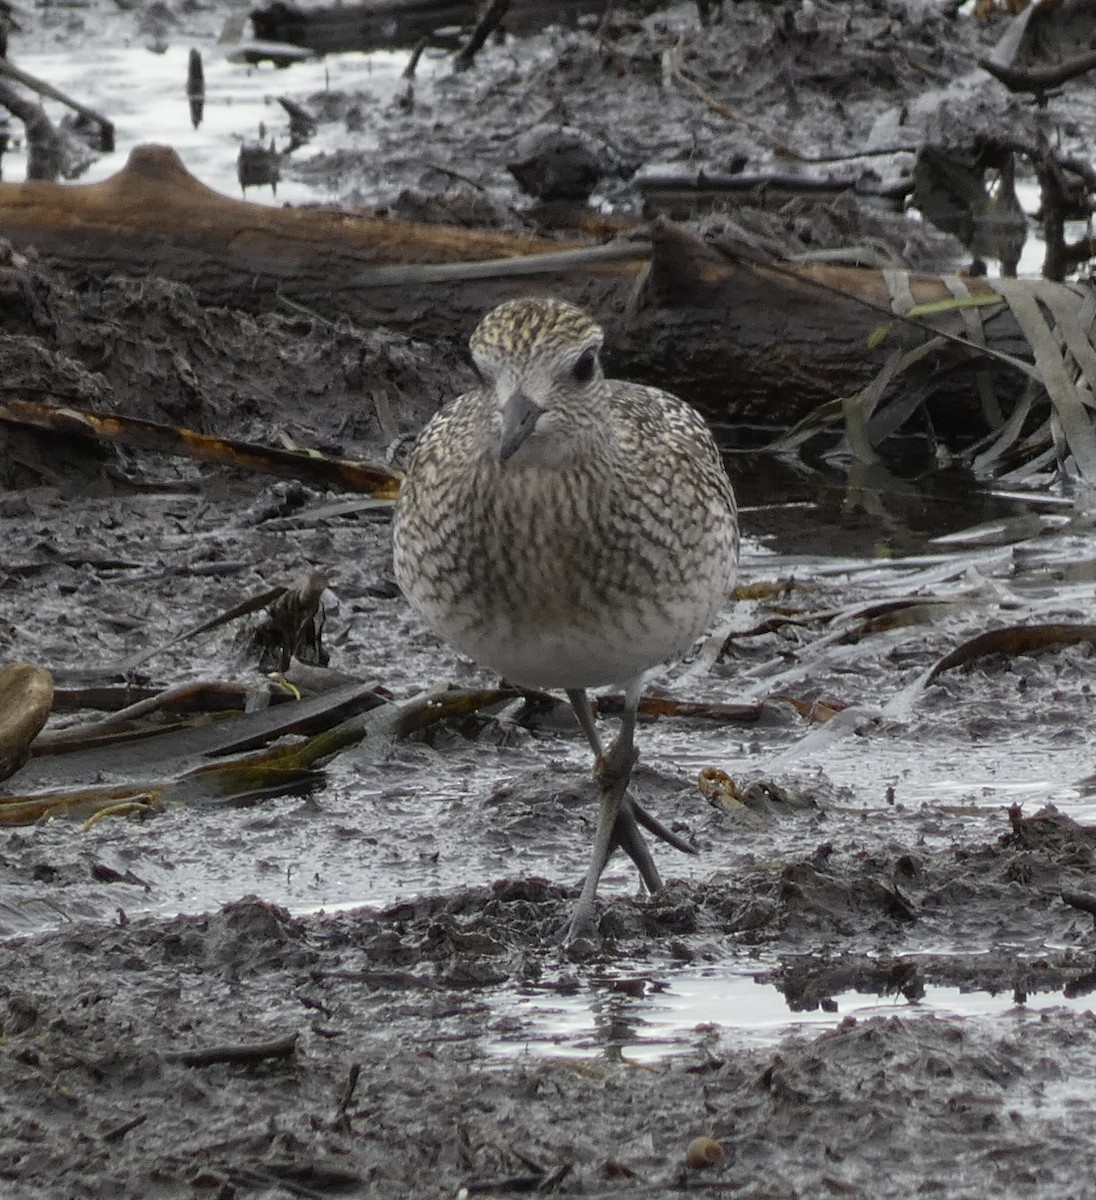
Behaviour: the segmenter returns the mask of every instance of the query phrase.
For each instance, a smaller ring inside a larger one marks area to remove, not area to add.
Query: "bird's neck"
[[[549,437],[531,438],[507,462],[499,462],[496,454],[495,463],[502,478],[513,478],[523,475],[550,475],[571,476],[610,475],[618,453],[617,441],[609,429],[591,428],[567,429],[566,434],[554,434]]]

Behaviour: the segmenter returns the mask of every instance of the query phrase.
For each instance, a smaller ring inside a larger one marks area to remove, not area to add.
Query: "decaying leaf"
[[[1072,645],[1084,642],[1096,643],[1096,624],[1031,624],[1005,627],[984,632],[958,646],[940,659],[924,679],[925,686],[946,671],[992,654],[1013,656],[1054,647]]]
[[[11,399],[0,402],[0,420],[9,424],[107,441],[130,447],[296,478],[326,487],[340,487],[392,502],[398,493],[401,473],[384,465],[334,458],[312,452],[293,451],[236,440],[201,434],[193,430],[127,417],[75,408],[50,405],[23,399]]]
[[[1089,288],[1043,280],[1015,279],[980,280],[979,291],[971,291],[957,275],[940,280],[953,295],[927,304],[913,305],[908,273],[887,271],[895,318],[876,328],[868,338],[868,350],[878,349],[896,329],[921,328],[921,343],[892,350],[874,378],[856,392],[819,406],[766,447],[772,454],[792,452],[819,433],[844,431],[850,453],[861,462],[873,462],[879,445],[905,423],[933,393],[932,384],[907,383],[903,394],[886,404],[891,385],[925,358],[932,358],[947,345],[966,347],[971,354],[1007,367],[1027,377],[1025,390],[1009,412],[1003,412],[987,375],[978,377],[987,434],[965,449],[964,458],[978,474],[1019,480],[1047,466],[1066,467],[1071,461],[1073,472],[1085,480],[1096,480],[1096,306]],[[1006,311],[1030,349],[1030,358],[1008,353],[989,344],[984,323]],[[954,319],[961,318],[962,334],[956,332]]]
[[[1001,297],[989,292],[950,297],[942,300],[916,305],[905,314],[909,318],[919,318],[939,315],[961,309],[986,305],[999,305],[1003,303]],[[867,339],[868,349],[875,349],[889,336],[896,326],[897,321],[891,321],[874,329]]]
[[[216,802],[238,806],[311,789],[322,778],[318,766],[363,738],[401,738],[447,720],[458,718],[519,697],[513,688],[424,692],[401,704],[383,702],[371,686],[360,682],[336,688],[324,695],[233,718],[200,728],[169,731],[143,740],[139,746],[114,746],[106,759],[98,749],[73,753],[71,775],[86,778],[94,771],[161,770],[162,778],[150,780],[146,774],[138,780],[97,787],[71,786],[0,797],[0,826],[24,825],[61,816],[89,818],[87,829],[106,816],[154,813],[172,805]],[[296,742],[275,741],[292,731],[308,735]]]

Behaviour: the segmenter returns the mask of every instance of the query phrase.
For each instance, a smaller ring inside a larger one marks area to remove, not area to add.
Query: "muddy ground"
[[[564,713],[510,700],[407,739],[371,734],[294,790],[241,808],[205,796],[140,819],[55,820],[0,833],[0,1193],[15,1197],[446,1197],[467,1194],[669,1195],[680,1189],[743,1196],[1092,1196],[1096,1025],[1086,1001],[1096,984],[1096,834],[1091,793],[1092,640],[1036,651],[1012,644],[926,679],[941,657],[990,627],[1090,621],[1096,554],[1086,497],[994,494],[944,470],[833,467],[734,456],[729,462],[744,509],[743,593],[713,640],[651,682],[677,700],[759,703],[753,720],[662,718],[642,724],[636,793],[700,849],[697,858],[659,854],[668,888],[645,900],[619,861],[602,884],[601,943],[564,957],[558,938],[584,868],[595,800],[583,741]],[[173,638],[271,587],[322,570],[330,668],[383,686],[397,703],[433,687],[495,682],[441,645],[414,620],[390,579],[388,509],[339,507],[347,497],[279,479],[3,429],[0,433],[0,659],[46,665],[60,687],[214,679],[262,683],[248,617],[178,643]],[[340,158],[348,190],[391,202],[432,177],[396,153],[413,138],[434,157],[478,166],[492,211],[513,222],[524,205],[503,167],[531,75],[571,119],[623,94],[613,138],[688,161],[681,136],[733,139],[718,114],[664,98],[649,48],[680,32],[749,123],[734,135],[753,151],[761,122],[831,149],[918,109],[933,86],[968,95],[971,62],[1004,28],[942,17],[943,4],[878,4],[811,7],[824,21],[771,36],[775,6],[739,3],[707,34],[684,5],[625,35],[607,60],[592,35],[568,33],[488,49],[481,69],[440,86],[429,107],[378,112],[380,152]],[[8,253],[0,265],[0,376],[10,390],[266,442],[279,435],[331,452],[383,458],[470,375],[458,351],[286,312],[204,311],[186,289],[150,278],[74,286],[45,263]],[[15,793],[155,776],[169,766],[154,743],[35,758],[3,786]],[[839,204],[825,223],[801,207],[780,217],[789,233],[839,239],[851,209]],[[696,787],[705,766],[732,774],[748,804],[712,804]],[[700,1135],[719,1140],[724,1162],[687,1172],[686,1147]],[[745,1004],[755,992],[769,1008],[762,1037],[746,1028]],[[169,31],[214,19],[156,6]],[[324,109],[333,123],[370,101],[346,94]],[[58,35],[54,11],[28,15],[44,39]],[[48,732],[97,715],[56,711]],[[699,984],[711,999],[667,1009]],[[799,1015],[827,1022],[779,1033]],[[928,254],[921,226],[904,241]],[[452,179],[433,202],[453,208]],[[1083,96],[1070,135],[1085,130]]]

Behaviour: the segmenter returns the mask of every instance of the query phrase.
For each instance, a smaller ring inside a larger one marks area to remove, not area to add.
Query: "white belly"
[[[730,589],[729,580],[720,592],[703,594],[704,604],[679,605],[669,613],[654,610],[607,613],[601,621],[553,621],[549,612],[528,614],[528,619],[497,619],[455,629],[451,618],[446,624],[443,635],[463,652],[513,683],[540,688],[582,688],[616,685],[623,686],[658,664],[682,656],[710,625]]]

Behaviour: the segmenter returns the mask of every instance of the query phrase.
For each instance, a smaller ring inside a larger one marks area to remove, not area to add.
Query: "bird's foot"
[[[602,944],[593,897],[588,897],[584,894],[576,903],[564,928],[561,943],[561,950],[565,958],[575,961],[586,960],[596,953]]]

